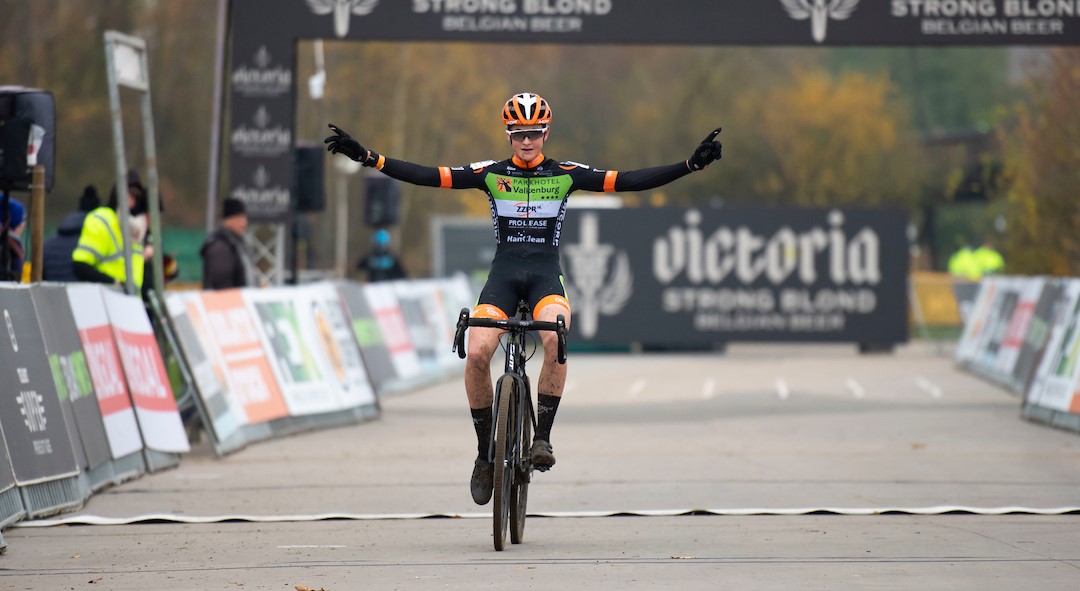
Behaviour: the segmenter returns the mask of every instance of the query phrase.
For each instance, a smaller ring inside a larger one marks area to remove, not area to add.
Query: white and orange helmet
[[[506,103],[503,110],[503,120],[507,127],[514,125],[549,125],[552,120],[552,110],[546,100],[537,94],[529,93],[519,93],[512,96]]]

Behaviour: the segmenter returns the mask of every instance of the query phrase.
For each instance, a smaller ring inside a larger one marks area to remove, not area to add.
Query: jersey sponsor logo
[[[540,200],[534,199],[530,201],[521,199],[513,200],[496,198],[491,200],[495,203],[497,215],[504,218],[532,217],[549,218],[554,218],[558,216],[564,202],[560,200]],[[500,195],[498,192],[492,195]]]
[[[477,172],[497,162],[493,160],[485,160],[472,163],[468,166],[472,169]]]
[[[497,191],[502,192],[512,192],[512,184],[511,179],[507,178],[497,178]]]
[[[515,211],[519,217],[526,217],[531,214],[540,212],[542,207],[541,205],[535,205],[525,202],[518,202],[514,204]]]
[[[522,243],[545,244],[546,242],[545,238],[541,236],[533,236],[519,233],[519,234],[508,236],[506,241],[509,243]]]
[[[507,226],[513,228],[547,229],[550,218],[530,218],[526,219],[507,219]]]

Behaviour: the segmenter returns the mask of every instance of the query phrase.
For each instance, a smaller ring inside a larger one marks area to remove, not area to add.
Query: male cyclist
[[[557,161],[542,154],[553,112],[546,100],[530,92],[512,96],[503,106],[502,117],[513,156],[503,161],[484,161],[458,167],[430,167],[385,157],[364,147],[340,128],[329,125],[334,134],[325,139],[329,152],[342,154],[397,179],[418,185],[456,189],[482,189],[488,196],[498,245],[487,281],[471,314],[475,317],[505,319],[515,312],[519,299],[530,303],[535,320],[553,322],[561,314],[569,325],[571,313],[563,283],[558,246],[568,196],[575,190],[600,192],[648,190],[667,184],[693,171],[699,171],[721,156],[721,144],[714,140],[720,129],[713,131],[687,160],[664,166],[628,171],[602,170],[570,161]],[[499,342],[500,329],[474,327],[469,330],[465,384],[479,447],[470,483],[473,500],[482,506],[492,498],[493,466],[487,459],[492,421],[493,390],[489,364]],[[537,425],[529,459],[541,471],[556,463],[549,436],[565,383],[566,367],[557,362],[557,336],[551,332],[542,332],[544,359],[537,388]]]

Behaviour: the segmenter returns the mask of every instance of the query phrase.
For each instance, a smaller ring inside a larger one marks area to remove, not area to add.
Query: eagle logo
[[[380,0],[305,0],[311,11],[317,15],[333,14],[335,35],[339,38],[347,37],[350,23],[351,15],[365,16],[371,13],[377,5]]]
[[[829,19],[845,20],[851,16],[860,0],[779,0],[791,18],[797,20],[811,20],[813,40],[819,44],[824,42],[826,35],[826,27]]]

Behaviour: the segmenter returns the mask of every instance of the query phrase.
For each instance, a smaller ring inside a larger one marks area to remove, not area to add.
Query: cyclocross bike
[[[525,365],[531,354],[526,355],[526,338],[532,340],[534,354],[536,342],[530,331],[552,331],[558,334],[558,363],[566,363],[566,329],[565,318],[560,314],[555,322],[531,321],[527,302],[520,301],[514,318],[503,320],[483,318],[471,318],[469,308],[462,309],[457,320],[454,348],[460,358],[465,359],[464,335],[468,327],[498,328],[504,330],[505,369],[495,388],[493,404],[494,423],[487,457],[495,466],[493,481],[493,529],[495,550],[504,550],[507,528],[513,544],[519,544],[523,540],[529,482],[534,469],[528,453],[536,423],[536,416]]]

